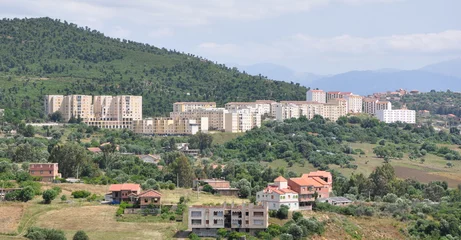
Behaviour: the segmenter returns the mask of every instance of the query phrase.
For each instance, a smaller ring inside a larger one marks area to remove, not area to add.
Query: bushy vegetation
[[[6,112],[7,116],[16,115],[23,119],[43,119],[43,95],[54,94],[124,95],[129,94],[143,96],[143,116],[166,115],[172,108],[172,103],[178,101],[215,101],[220,105],[232,101],[244,101],[260,99],[293,100],[303,100],[307,89],[296,84],[269,80],[263,76],[252,76],[221,64],[217,64],[194,55],[182,53],[174,50],[161,49],[153,46],[124,39],[108,38],[102,33],[86,27],[47,18],[36,19],[4,19],[0,21],[0,108],[13,109],[13,114]]]
[[[26,238],[33,240],[42,240],[46,239],[59,240],[66,240],[66,238],[64,232],[60,230],[43,228],[36,227],[32,227],[28,229],[26,234],[25,235]]]
[[[79,191],[74,191],[70,194],[75,198],[86,198],[90,196],[91,194],[91,192],[84,190],[77,190]]]

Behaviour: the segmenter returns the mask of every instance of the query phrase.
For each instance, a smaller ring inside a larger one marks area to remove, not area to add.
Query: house
[[[138,156],[143,162],[147,163],[158,164],[161,159],[161,156],[156,154],[155,155],[153,154],[149,154],[147,155],[138,155]]]
[[[91,152],[97,154],[95,153],[100,153],[103,151],[98,147],[90,147],[86,149]]]
[[[57,178],[61,178],[61,174],[58,171],[58,163],[30,163],[29,168],[29,174],[34,177],[40,177],[42,182],[51,182]]]
[[[189,207],[189,213],[188,228],[194,233],[201,237],[216,237],[218,229],[224,228],[239,232],[244,232],[254,234],[260,231],[263,231],[267,229],[269,224],[268,219],[268,208],[266,204],[259,205],[249,204],[237,205],[224,203],[223,205],[217,206],[208,206],[202,205]]]
[[[129,202],[135,202],[138,194],[141,192],[141,188],[140,184],[125,183],[123,184],[114,184],[110,185],[109,190],[112,194],[112,202],[115,203],[120,203],[124,201]]]
[[[266,188],[261,191],[257,192],[256,197],[256,201],[259,203],[267,203],[269,210],[278,210],[282,204],[283,205],[288,206],[290,211],[299,210],[298,193],[292,190],[288,187],[287,180],[281,176],[275,179],[273,184],[269,184]]]
[[[154,206],[159,206],[160,204],[161,197],[161,193],[157,191],[151,189],[143,192],[137,195],[137,200],[141,208],[146,208],[153,205]]]
[[[352,201],[347,198],[343,197],[330,197],[328,198],[321,198],[317,199],[318,202],[327,203],[332,204],[330,205],[341,206],[346,206],[352,203]]]
[[[232,188],[229,181],[217,179],[197,179],[193,180],[193,187],[195,188],[199,187],[200,190],[207,184],[211,186],[217,195],[218,194],[226,196],[238,196],[239,189],[237,188]]]
[[[103,148],[108,145],[110,145],[113,143],[108,142],[100,144],[100,147],[98,148]],[[120,151],[120,147],[117,143],[115,146],[115,150],[118,151]]]
[[[329,191],[331,192],[332,190],[332,186],[333,180],[332,175],[330,172],[324,171],[314,171],[316,172],[311,172],[307,174],[303,174],[302,177],[305,178],[312,178],[317,177],[321,179],[327,183],[329,187]]]
[[[200,150],[198,149],[190,149],[189,147],[189,143],[178,143],[177,145],[176,143],[177,150],[187,155],[198,156],[200,152]]]

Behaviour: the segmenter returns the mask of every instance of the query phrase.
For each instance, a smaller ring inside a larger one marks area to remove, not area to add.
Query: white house
[[[288,181],[281,176],[274,180],[274,184],[269,184],[265,189],[261,191],[256,193],[256,199],[258,203],[267,203],[269,210],[278,210],[282,204],[288,206],[290,211],[299,210],[298,197],[298,193],[292,190],[288,186]]]

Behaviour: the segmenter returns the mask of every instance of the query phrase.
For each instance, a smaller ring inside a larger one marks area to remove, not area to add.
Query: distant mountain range
[[[411,70],[387,69],[364,71],[352,71],[340,74],[329,76],[318,75],[311,73],[298,73],[286,67],[268,63],[257,64],[249,66],[235,66],[239,69],[253,75],[257,75],[261,74],[270,78],[290,82],[299,83],[302,85],[313,88],[319,88],[328,91],[336,90],[349,91],[362,95],[367,95],[376,92],[380,92],[402,88],[410,90],[417,90],[425,92],[432,90],[443,91],[449,89],[453,91],[461,91],[461,59],[451,60],[429,65],[419,69]]]

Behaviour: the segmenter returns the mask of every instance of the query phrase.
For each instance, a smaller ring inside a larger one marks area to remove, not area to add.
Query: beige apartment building
[[[239,232],[246,232],[251,234],[255,234],[259,231],[264,231],[269,225],[268,207],[267,204],[259,205],[249,204],[237,205],[224,203],[222,206],[208,206],[202,205],[189,207],[189,212],[188,229],[194,233],[201,237],[217,237],[217,230],[223,228]]]
[[[252,109],[252,111],[257,113],[262,116],[264,115],[271,116],[272,114],[272,102],[274,101],[270,101],[258,100],[260,101],[250,102],[232,102],[225,104],[225,109],[231,111],[236,111],[242,109]]]
[[[126,95],[118,96],[95,96],[95,97],[88,95],[70,95],[66,96],[60,95],[45,95],[45,114],[49,115],[57,111],[61,112],[64,121],[69,121],[72,116],[76,118],[81,118],[83,122],[91,126],[95,126],[101,128],[119,129],[130,128],[134,120],[142,120],[142,96],[130,96]]]
[[[306,101],[311,102],[313,102],[326,103],[327,99],[327,95],[325,91],[321,90],[314,90],[310,89],[312,90],[307,91],[306,96]]]
[[[348,115],[347,114],[347,100],[343,99],[330,99],[324,106],[324,112],[322,116],[325,118],[327,118],[331,121],[336,121],[339,117]]]
[[[171,112],[170,115],[171,118],[179,118],[196,119],[205,117],[208,118],[208,125],[209,129],[207,130],[215,130],[220,131],[224,130],[225,126],[225,115],[228,111],[226,109],[222,108],[197,108],[199,109],[195,109],[185,112]]]
[[[187,112],[198,109],[207,109],[216,108],[216,103],[214,102],[177,102],[173,104],[173,112]]]
[[[143,134],[173,135],[191,135],[195,134],[199,132],[208,132],[208,118],[205,117],[193,119],[185,118],[158,117],[156,118],[150,118],[142,120],[137,120],[133,121],[133,129],[134,133]]]
[[[241,110],[236,110],[226,113],[225,114],[225,131],[234,133],[243,132],[249,131],[255,127],[261,127],[261,114],[253,109],[239,109]]]
[[[282,101],[276,106],[277,110],[276,115],[276,120],[281,121],[292,118],[298,118],[301,116],[306,116],[306,118],[311,119],[316,115],[319,115],[332,121],[336,121],[339,117],[347,115],[347,101],[344,99],[331,99],[325,104],[316,102],[298,101]]]
[[[362,112],[363,104],[363,100],[362,96],[356,95],[352,94],[344,95],[343,97],[347,102],[347,113],[360,113]]]
[[[377,111],[382,110],[392,110],[392,106],[391,102],[387,101],[379,101],[378,99],[372,98],[364,98],[363,101],[363,112],[366,113],[370,114],[375,115]]]

